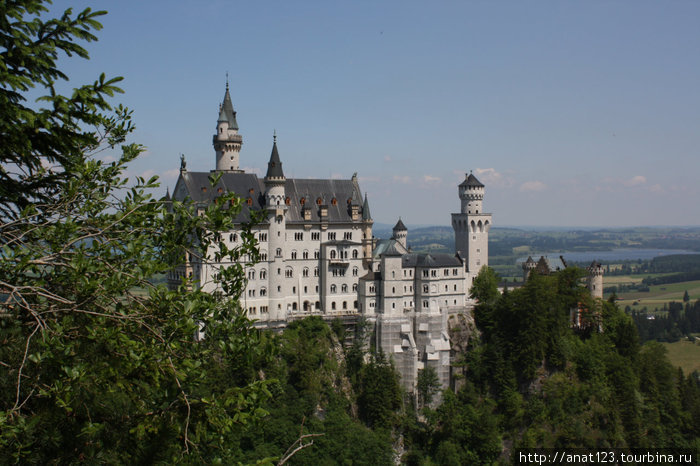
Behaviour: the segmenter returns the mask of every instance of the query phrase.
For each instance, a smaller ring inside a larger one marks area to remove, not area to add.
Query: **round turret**
[[[484,197],[484,185],[471,173],[465,175],[465,179],[458,187],[462,213],[473,214],[477,214],[482,213],[482,205]]]
[[[590,266],[586,269],[588,274],[587,279],[587,286],[593,298],[603,298],[603,277],[604,271],[602,266],[599,262],[593,261]]]
[[[400,218],[397,223],[394,227],[392,231],[393,231],[393,238],[405,248],[407,248],[407,228]]]

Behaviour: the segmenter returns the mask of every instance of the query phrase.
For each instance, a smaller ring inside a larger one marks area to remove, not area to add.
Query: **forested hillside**
[[[396,456],[405,464],[484,464],[507,461],[514,449],[536,447],[597,447],[700,448],[700,391],[697,374],[683,374],[669,364],[663,347],[654,341],[641,346],[633,320],[609,302],[593,302],[585,288],[579,285],[580,271],[572,268],[553,276],[534,275],[524,287],[501,295],[496,290],[496,276],[486,268],[477,280],[474,295],[481,301],[474,312],[480,336],[471,340],[470,347],[456,356],[456,373],[461,373],[458,393],[447,390],[439,407],[415,409],[415,400],[400,392],[395,370],[382,356],[371,357],[356,338],[355,344],[343,349],[336,334],[321,319],[313,318],[295,322],[280,335],[273,336],[279,358],[259,369],[275,382],[266,420],[241,435],[237,447],[244,462],[267,456],[279,456],[301,433],[322,435],[305,439],[315,442],[292,457],[292,464],[391,464]],[[582,303],[591,326],[574,331],[569,324],[569,309]]]

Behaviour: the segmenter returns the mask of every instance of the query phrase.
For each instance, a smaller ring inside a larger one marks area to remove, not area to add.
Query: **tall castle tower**
[[[239,158],[242,142],[242,137],[238,132],[238,127],[236,119],[236,112],[234,111],[229,91],[228,81],[227,80],[225,94],[223,102],[220,106],[219,116],[217,122],[217,132],[213,137],[213,143],[216,155],[216,171],[241,172],[239,168]]]
[[[603,275],[604,271],[602,266],[599,262],[593,261],[590,266],[586,269],[588,273],[587,278],[587,286],[593,298],[603,298]]]
[[[273,138],[273,146],[266,175],[264,179],[265,189],[265,208],[269,226],[269,252],[272,257],[272,262],[269,273],[273,274],[273,270],[284,270],[286,233],[286,213],[288,208],[285,202],[285,185],[286,179],[282,170],[282,165],[276,144],[276,134]],[[270,312],[272,320],[278,320],[283,318],[285,314],[284,299],[288,293],[284,286],[273,286],[270,290]]]
[[[461,212],[452,214],[452,225],[455,232],[455,250],[466,261],[467,271],[470,276],[469,286],[482,267],[488,264],[488,233],[491,225],[492,217],[490,213],[483,213],[482,203],[484,196],[484,186],[472,173],[465,174],[465,179],[458,187],[458,191],[461,202]]]

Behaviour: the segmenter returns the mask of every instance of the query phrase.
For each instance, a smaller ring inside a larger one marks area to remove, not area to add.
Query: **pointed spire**
[[[365,197],[362,209],[362,219],[365,221],[371,221],[372,219],[370,211],[369,206],[367,195],[367,193],[365,193]]]
[[[399,231],[407,231],[407,229],[403,222],[402,221],[400,217],[397,223],[394,227],[393,230],[394,232]]]
[[[229,91],[228,77],[227,75],[225,95],[221,108],[218,121],[227,121],[229,125],[229,129],[239,130],[237,123],[236,118],[236,113],[233,107]]]
[[[265,179],[275,178],[285,178],[282,169],[282,164],[279,155],[276,143],[276,130],[273,134],[273,146],[269,162],[268,163],[268,168],[267,173]]]

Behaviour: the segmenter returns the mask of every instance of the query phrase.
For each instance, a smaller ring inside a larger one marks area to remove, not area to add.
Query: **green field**
[[[662,343],[668,352],[667,356],[673,365],[677,366],[682,368],[685,374],[688,374],[694,371],[700,371],[700,344],[684,339],[680,341],[672,343]]]
[[[604,286],[638,284],[642,283],[642,280],[646,278],[654,278],[662,276],[671,275],[670,273],[656,273],[654,274],[626,275],[614,276],[604,275]]]
[[[649,292],[631,292],[618,294],[618,303],[621,307],[630,306],[634,308],[641,308],[646,307],[650,310],[661,307],[671,301],[681,302],[686,289],[692,301],[700,299],[700,280],[668,284],[651,286]],[[609,284],[608,280],[604,277],[604,283]],[[618,279],[624,277],[614,277]]]

